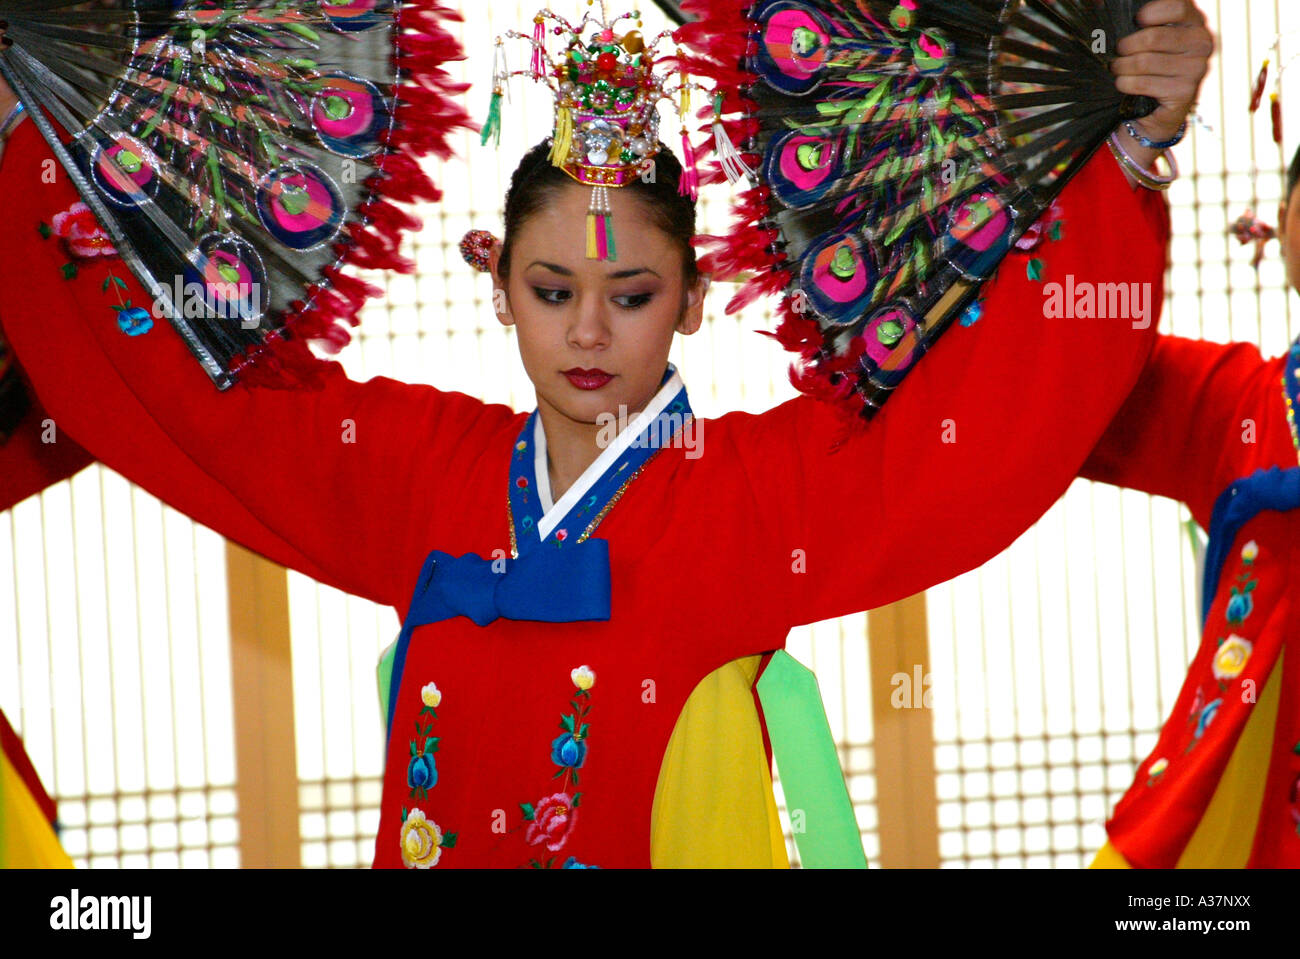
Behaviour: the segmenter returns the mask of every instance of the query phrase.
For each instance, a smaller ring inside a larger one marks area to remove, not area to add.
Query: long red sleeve
[[[41,241],[36,226],[78,199],[61,169],[54,184],[41,181],[48,152],[31,124],[23,124],[11,137],[0,173],[0,192],[7,204],[9,253],[0,256],[0,289],[5,289],[4,330],[57,426],[129,478],[226,535],[340,588],[388,605],[404,607],[411,584],[393,569],[409,569],[412,581],[429,546],[425,536],[444,504],[439,487],[415,484],[410,477],[440,473],[462,483],[477,450],[460,449],[460,438],[486,425],[507,424],[515,414],[469,397],[380,378],[362,384],[347,379],[339,363],[329,364],[324,390],[308,392],[237,387],[219,394],[178,337],[162,327],[135,338],[120,333],[100,287],[109,267],[101,261],[84,265],[75,280],[63,281],[59,268],[66,259],[54,240]],[[125,276],[133,303],[151,303],[133,277]]]
[[[755,489],[754,519],[776,528],[775,575],[788,579],[803,557],[807,572],[794,578],[792,622],[807,623],[893,602],[974,568],[1004,550],[1062,495],[1135,384],[1155,341],[1169,233],[1167,209],[1160,195],[1132,189],[1112,158],[1102,151],[1063,193],[1064,237],[1035,253],[1047,265],[1042,284],[1028,279],[1023,258],[1009,259],[988,289],[983,318],[975,326],[948,331],[864,432],[828,456],[838,426],[820,403],[803,397],[757,417],[740,417],[736,456],[742,457]],[[1075,284],[1150,283],[1150,325],[1136,329],[1134,319],[1045,319],[1046,283],[1066,283],[1071,275]]]
[[[1084,467],[1082,476],[1186,502],[1200,526],[1208,529],[1215,500],[1232,481],[1265,467],[1296,465],[1281,391],[1284,357],[1265,362],[1256,346],[1246,344],[1223,345],[1162,335],[1136,387]]]

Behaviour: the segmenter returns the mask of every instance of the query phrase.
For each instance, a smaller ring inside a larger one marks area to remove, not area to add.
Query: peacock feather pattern
[[[716,83],[719,99],[708,118],[714,141],[696,151],[714,158],[700,173],[701,184],[750,177],[736,201],[734,230],[728,236],[704,238],[701,268],[718,278],[744,281],[727,308],[734,312],[762,295],[782,295],[777,339],[800,358],[790,372],[796,387],[869,419],[944,331],[975,301],[981,285],[1120,122],[1151,113],[1154,102],[1118,93],[1109,66],[1120,39],[1135,29],[1133,0],[688,0],[682,8],[697,18],[679,29],[683,69]]]
[[[420,224],[400,203],[439,199],[440,193],[416,161],[426,155],[449,156],[448,135],[469,120],[453,97],[466,88],[450,79],[444,65],[463,56],[443,24],[460,16],[431,0],[0,0],[0,68],[123,258],[214,380],[222,389],[240,378],[269,385],[313,383],[321,365],[305,344],[314,339],[333,352],[346,343],[362,304],[382,291],[344,269],[415,269],[399,252],[402,235]]]

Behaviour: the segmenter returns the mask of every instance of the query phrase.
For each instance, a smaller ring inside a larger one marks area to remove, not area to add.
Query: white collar
[[[563,495],[558,503],[553,503],[549,480],[546,439],[540,415],[536,418],[533,437],[535,451],[534,472],[537,494],[544,513],[537,530],[539,538],[543,540],[588,492],[594,484],[622,455],[642,433],[663,411],[683,387],[683,381],[675,366],[668,364],[670,376],[642,412],[629,421],[626,427]]]

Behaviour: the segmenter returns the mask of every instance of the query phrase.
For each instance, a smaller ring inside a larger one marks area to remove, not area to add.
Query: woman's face
[[[617,261],[599,261],[585,258],[586,217],[592,189],[575,182],[566,186],[522,224],[512,239],[510,277],[504,281],[498,272],[499,246],[492,256],[492,270],[500,322],[516,327],[523,364],[536,389],[539,407],[551,409],[576,423],[596,425],[601,414],[618,415],[622,406],[629,418],[642,410],[658,390],[666,366],[674,332],[693,333],[702,325],[704,280],[686,288],[681,248],[646,215],[642,202],[625,189],[609,189]]]
[[[1293,289],[1300,290],[1300,185],[1298,185],[1287,203],[1282,205],[1279,211],[1279,237],[1287,272],[1288,282]]]

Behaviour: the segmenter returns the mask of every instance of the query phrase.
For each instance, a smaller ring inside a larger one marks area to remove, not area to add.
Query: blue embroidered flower
[[[585,740],[575,737],[574,733],[565,732],[553,740],[551,757],[555,765],[562,767],[581,768],[586,758],[588,747]]]
[[[1253,600],[1249,592],[1239,592],[1234,588],[1227,607],[1226,618],[1229,623],[1235,625],[1242,623],[1253,611]]]
[[[410,758],[408,769],[408,786],[412,789],[429,789],[436,785],[438,776],[434,755],[425,753],[421,753]]]
[[[130,336],[137,336],[149,332],[153,326],[153,320],[147,311],[138,307],[132,307],[128,301],[126,305],[118,310],[118,323],[120,330]]]
[[[1205,706],[1201,713],[1194,735],[1194,739],[1199,740],[1213,721],[1218,711],[1222,704],[1222,699],[1216,699]]]
[[[599,866],[582,864],[576,860],[576,857],[570,856],[560,868],[567,869],[599,869]]]

